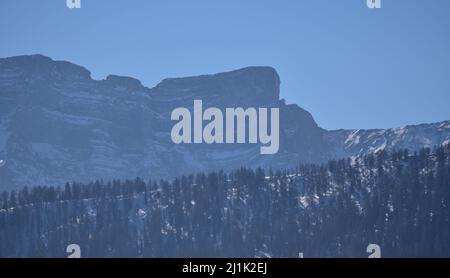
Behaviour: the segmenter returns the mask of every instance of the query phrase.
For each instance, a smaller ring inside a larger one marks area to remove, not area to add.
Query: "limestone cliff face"
[[[193,77],[165,79],[154,88],[145,88],[138,79],[111,75],[104,80],[93,80],[88,69],[67,62],[56,61],[41,55],[33,55],[0,59],[0,160],[5,160],[6,164],[0,168],[0,190],[37,185],[59,185],[69,181],[85,182],[97,179],[148,177],[172,177],[194,172],[223,169],[227,170],[242,166],[258,167],[291,167],[299,163],[322,162],[331,159],[361,154],[383,148],[408,147],[412,149],[444,143],[450,138],[450,123],[444,123],[415,127],[407,127],[405,131],[327,131],[318,127],[310,113],[293,104],[287,105],[280,98],[280,79],[276,71],[269,67],[250,67],[230,72]],[[194,99],[202,99],[205,107],[280,107],[280,149],[277,155],[260,155],[259,145],[248,144],[214,145],[201,144],[183,145],[172,144],[170,131],[174,123],[170,121],[171,110],[178,107],[192,108]],[[384,138],[389,141],[383,146]]]

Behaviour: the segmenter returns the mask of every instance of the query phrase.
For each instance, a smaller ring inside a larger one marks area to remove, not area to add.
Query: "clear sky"
[[[104,79],[109,73],[136,77],[150,88],[166,77],[178,77],[226,71],[253,65],[271,66],[277,69],[282,81],[281,95],[290,103],[296,103],[312,113],[319,125],[327,129],[393,127],[426,122],[435,122],[450,119],[450,0],[382,0],[382,9],[369,10],[364,0],[82,0],[82,9],[66,9],[65,0],[0,0],[0,57],[40,53],[58,60],[67,60],[88,68],[95,79]]]

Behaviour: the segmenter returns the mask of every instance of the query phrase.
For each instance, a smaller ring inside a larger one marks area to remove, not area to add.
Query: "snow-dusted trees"
[[[402,150],[391,153],[381,152],[352,160],[331,161],[323,165],[299,165],[295,170],[276,171],[267,176],[262,169],[253,170],[242,168],[228,174],[217,172],[180,177],[172,181],[144,181],[140,179],[128,180],[96,181],[90,184],[69,183],[60,188],[40,186],[2,193],[0,199],[0,257],[64,257],[67,245],[74,243],[80,245],[84,257],[297,257],[300,252],[306,257],[367,257],[366,248],[370,242],[380,245],[384,257],[450,257],[450,245],[446,244],[450,239],[450,146],[432,149],[425,149],[412,154]]]

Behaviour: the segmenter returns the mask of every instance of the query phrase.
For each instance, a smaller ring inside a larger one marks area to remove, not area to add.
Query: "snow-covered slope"
[[[329,142],[330,146],[332,147],[337,158],[341,158],[361,155],[372,152],[377,152],[381,150],[407,149],[412,150],[417,150],[422,147],[431,148],[441,144],[448,144],[450,141],[450,121],[445,121],[440,123],[413,125],[399,128],[368,130],[339,130],[327,132],[325,136]]]

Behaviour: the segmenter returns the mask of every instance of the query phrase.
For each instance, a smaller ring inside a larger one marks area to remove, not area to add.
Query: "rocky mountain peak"
[[[110,75],[105,80],[99,81],[90,78],[90,72],[84,68],[65,61],[55,61],[43,55],[31,55],[0,59],[0,159],[7,162],[0,170],[0,189],[39,185],[61,185],[68,181],[89,182],[96,179],[130,178],[139,177],[167,178],[195,172],[223,169],[228,170],[241,166],[283,168],[292,167],[302,163],[319,163],[334,159],[361,155],[383,149],[407,148],[413,150],[450,142],[450,126],[448,122],[383,130],[350,130],[328,131],[319,127],[309,112],[294,104],[286,104],[284,100],[280,100],[280,79],[275,69],[268,67],[250,67],[217,74],[165,79],[151,90],[143,86],[139,80],[129,77]],[[258,144],[234,144],[212,145],[206,144],[176,145],[171,141],[170,134],[173,123],[170,119],[171,111],[178,107],[192,108],[194,99],[202,99],[204,107],[278,107],[280,112],[280,149],[276,155],[261,156]]]
[[[91,73],[85,68],[66,61],[56,61],[44,55],[37,54],[35,55],[25,55],[6,58],[0,58],[0,74],[20,74],[25,77],[41,79],[46,79],[50,78],[55,79],[74,80],[78,80],[82,79],[87,80],[91,78]]]
[[[131,77],[114,75],[108,75],[105,81],[105,82],[114,86],[120,88],[130,91],[135,91],[144,90],[145,88],[142,84],[140,80]]]
[[[178,78],[169,78],[165,79],[154,88],[152,90],[155,94],[167,99],[180,97],[201,98],[207,102],[209,98],[214,98],[215,101],[228,105],[232,104],[246,106],[269,106],[278,104],[280,93],[280,79],[275,69],[271,67],[248,67],[240,69],[217,74]]]

